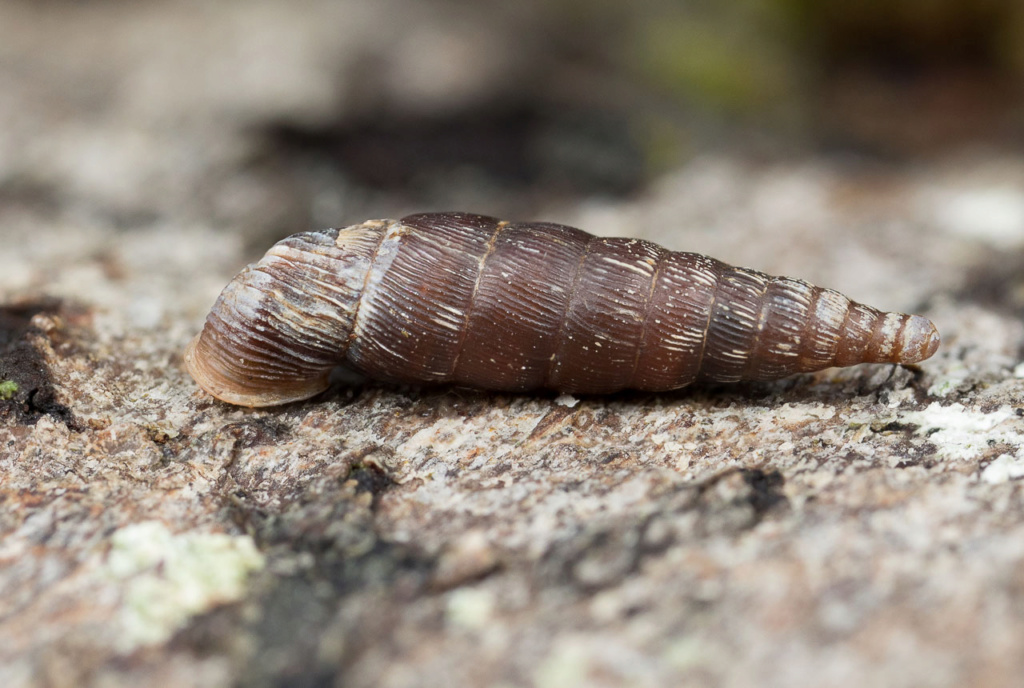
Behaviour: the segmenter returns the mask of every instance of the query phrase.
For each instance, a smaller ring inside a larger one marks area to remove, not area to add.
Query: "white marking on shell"
[[[887,313],[884,319],[881,327],[882,335],[882,340],[879,346],[878,350],[881,355],[891,355],[903,318],[902,314],[896,313]]]
[[[827,327],[831,330],[838,331],[846,315],[849,301],[844,295],[832,290],[823,290],[819,296],[816,309],[816,317],[819,321],[819,326]]]
[[[376,296],[384,277],[397,255],[403,237],[407,234],[408,230],[398,222],[392,222],[387,225],[384,237],[381,241],[375,257],[368,269],[360,303],[353,326],[353,333],[355,341],[359,341],[366,337],[368,328],[372,327],[379,315],[379,311]],[[394,352],[377,343],[391,353]]]
[[[643,276],[648,276],[652,274],[652,266],[649,264],[638,264],[621,261],[609,256],[603,256],[602,260],[608,263],[637,273]]]
[[[462,320],[455,321],[442,318],[431,318],[432,322],[444,328],[457,332],[460,330],[462,324]]]

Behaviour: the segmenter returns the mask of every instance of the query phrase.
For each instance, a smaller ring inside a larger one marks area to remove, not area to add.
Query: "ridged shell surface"
[[[551,223],[512,223],[468,213],[433,213],[294,235],[276,244],[260,261],[244,270],[225,288],[186,355],[187,366],[198,383],[215,397],[239,405],[266,406],[310,397],[326,388],[330,369],[343,364],[377,380],[408,383],[447,383],[501,391],[548,389],[576,393],[609,393],[628,388],[653,391],[673,390],[698,381],[772,380],[796,373],[864,362],[915,363],[932,355],[940,342],[933,324],[921,316],[882,312],[806,282],[731,266],[695,253],[672,252],[643,240],[595,237],[578,229]]]

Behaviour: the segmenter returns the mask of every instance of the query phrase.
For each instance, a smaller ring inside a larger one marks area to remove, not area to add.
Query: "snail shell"
[[[520,391],[545,388],[571,393],[609,393],[628,388],[652,391],[673,390],[697,381],[771,380],[797,373],[862,363],[916,363],[933,355],[940,341],[933,323],[921,316],[882,312],[803,281],[731,266],[699,254],[670,251],[643,240],[595,237],[578,229],[551,223],[513,223],[468,213],[434,213],[293,235],[274,245],[260,261],[246,268],[226,286],[184,357],[190,374],[205,391],[226,402],[247,406],[268,406],[308,398],[326,389],[330,370],[342,364],[375,379],[404,383],[448,383],[493,390]]]

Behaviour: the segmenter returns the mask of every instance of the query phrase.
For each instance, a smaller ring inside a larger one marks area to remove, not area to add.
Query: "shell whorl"
[[[243,269],[223,290],[207,318],[203,329],[191,342],[185,352],[185,364],[196,381],[212,395],[227,402],[247,406],[267,406],[307,398],[327,389],[330,371],[344,361],[367,272],[383,235],[384,223],[366,223],[358,228],[336,229],[296,234],[276,243],[260,261]]]
[[[416,383],[450,383],[495,390],[516,391],[545,388],[575,393],[606,393],[628,388],[655,391],[675,389],[697,381],[772,380],[795,373],[864,362],[915,363],[932,355],[940,342],[933,324],[921,316],[882,312],[854,302],[835,291],[726,264],[699,254],[672,252],[644,240],[594,237],[580,230],[552,223],[513,223],[466,213],[436,213],[367,222],[342,229],[298,234],[279,242],[257,263],[243,270],[221,293],[202,330],[186,351],[186,365],[201,387],[222,400],[246,406],[265,406],[307,398],[325,389],[330,370],[342,363],[377,380]]]

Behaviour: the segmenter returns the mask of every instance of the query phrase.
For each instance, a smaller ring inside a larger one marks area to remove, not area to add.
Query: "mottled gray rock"
[[[945,340],[937,356],[917,367],[863,366],[764,384],[588,398],[339,384],[311,402],[256,411],[225,406],[199,391],[181,367],[181,351],[225,281],[302,205],[286,187],[246,166],[258,144],[246,136],[246,120],[323,118],[345,95],[327,65],[345,65],[381,19],[359,3],[315,4],[322,25],[276,3],[260,2],[250,12],[208,7],[192,51],[135,42],[142,29],[181,36],[196,28],[196,6],[164,2],[129,7],[108,34],[103,4],[57,4],[71,19],[15,2],[0,8],[0,46],[5,62],[0,112],[0,348],[0,685],[132,685],[559,686],[1013,686],[1024,673],[1024,324],[1024,162],[981,155],[918,168],[864,172],[827,159],[756,165],[738,156],[698,157],[635,200],[551,206],[546,216],[600,233],[639,236],[776,273],[800,276],[882,308],[922,312],[936,321]],[[260,67],[227,94],[195,82],[206,67],[236,75],[249,50]],[[448,96],[483,76],[468,74],[437,88]],[[267,65],[260,36],[286,41]],[[232,27],[246,42],[224,50],[222,31]]]

